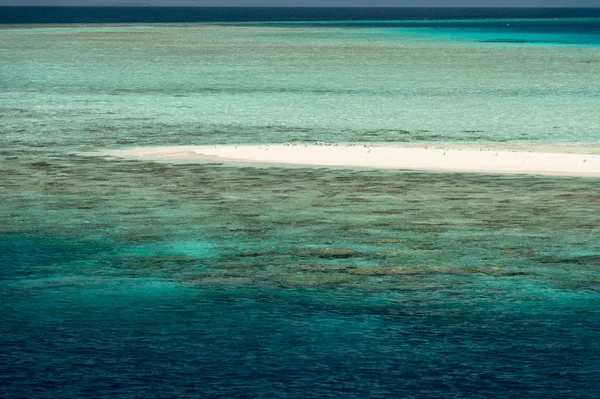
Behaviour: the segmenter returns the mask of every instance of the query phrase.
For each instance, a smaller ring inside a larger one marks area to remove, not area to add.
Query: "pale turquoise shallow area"
[[[597,148],[600,128],[600,52],[593,46],[480,43],[433,32],[374,29],[294,28],[194,25],[12,27],[0,29],[0,344],[8,350],[0,370],[0,385],[7,396],[38,390],[38,397],[89,395],[108,397],[161,392],[172,395],[347,397],[421,396],[426,397],[487,397],[501,391],[512,397],[593,397],[598,393],[600,302],[600,179],[431,173],[397,171],[209,164],[171,164],[81,156],[81,152],[128,146],[305,141],[540,143],[577,143]]]
[[[369,141],[515,141],[597,141],[598,127],[600,57],[596,46],[513,45],[467,42],[411,30],[405,34],[396,29],[334,29],[237,27],[182,25],[178,26],[78,27],[2,29],[3,42],[0,68],[5,140],[49,142],[93,148],[113,144],[118,140],[130,140],[138,144],[193,144],[237,142],[280,142],[290,140]]]

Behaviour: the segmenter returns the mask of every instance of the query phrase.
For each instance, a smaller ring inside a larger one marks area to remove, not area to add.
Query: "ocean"
[[[218,163],[153,162],[90,156],[89,151],[159,145],[345,142],[481,145],[600,148],[600,9],[447,9],[1,8],[0,16],[0,397],[138,397],[485,398],[490,397],[591,398],[600,396],[600,202],[598,178],[415,172],[351,168],[293,167]]]

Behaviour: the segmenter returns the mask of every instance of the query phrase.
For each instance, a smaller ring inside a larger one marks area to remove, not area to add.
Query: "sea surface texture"
[[[0,398],[55,398],[59,397],[430,398],[596,398],[600,389],[600,178],[585,178],[411,172],[344,168],[288,167],[210,163],[161,163],[89,156],[87,152],[136,146],[253,143],[376,142],[523,145],[600,147],[600,14],[599,10],[351,10],[229,10],[141,9],[0,9],[0,231]]]

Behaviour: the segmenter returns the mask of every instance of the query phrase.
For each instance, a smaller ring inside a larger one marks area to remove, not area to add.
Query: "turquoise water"
[[[420,19],[356,20],[352,21],[344,20],[331,21],[325,20],[297,21],[247,22],[243,24],[254,26],[301,27],[365,28],[385,28],[382,32],[391,33],[395,31],[403,33],[419,33],[425,31],[427,35],[460,38],[466,40],[480,42],[522,44],[528,43],[535,44],[591,45],[596,46],[600,44],[600,19],[596,16],[583,17],[559,18],[561,10],[555,10],[557,18],[533,18],[529,17],[494,19],[480,16],[475,18],[445,19]]]
[[[324,168],[286,168],[246,165],[158,163],[85,156],[81,152],[132,146],[303,141],[444,142],[598,146],[600,119],[600,54],[595,44],[489,42],[498,35],[463,29],[458,36],[442,29],[221,26],[192,24],[129,26],[15,26],[0,28],[0,321],[0,397],[54,397],[58,396],[321,397],[594,397],[598,396],[600,303],[599,179],[433,173]]]

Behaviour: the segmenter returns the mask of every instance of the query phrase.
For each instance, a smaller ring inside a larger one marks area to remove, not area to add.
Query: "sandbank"
[[[295,143],[281,144],[241,145],[168,146],[131,148],[105,151],[95,155],[99,155],[164,162],[234,162],[250,164],[263,164],[363,168],[394,169],[451,172],[551,175],[600,177],[600,154],[594,147],[579,147],[572,152],[569,147],[558,147],[554,150],[536,151],[533,147],[519,146],[510,150],[506,145],[502,148],[492,148],[474,145],[457,145],[447,146],[442,144],[414,145],[375,145],[371,143],[331,144],[318,142],[314,144]]]

